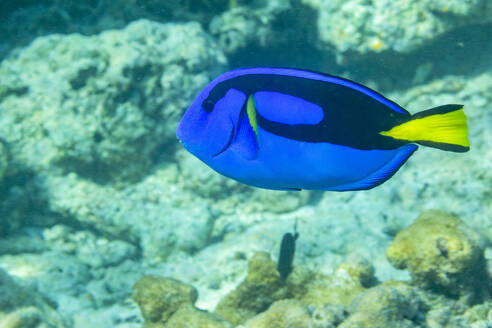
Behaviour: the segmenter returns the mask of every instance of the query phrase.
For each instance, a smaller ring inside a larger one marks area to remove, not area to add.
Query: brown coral
[[[451,296],[469,296],[480,299],[488,292],[489,278],[486,272],[482,238],[457,218],[443,211],[432,210],[423,213],[411,226],[399,232],[394,240],[387,250],[387,257],[391,264],[399,269],[409,269],[415,285]],[[477,288],[477,281],[481,282]]]

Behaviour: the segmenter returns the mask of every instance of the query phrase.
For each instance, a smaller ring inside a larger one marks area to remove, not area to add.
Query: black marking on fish
[[[301,124],[291,125],[269,120],[259,115],[257,117],[258,125],[263,129],[277,135],[295,140],[314,143],[327,142],[363,150],[376,149],[395,149],[407,143],[406,141],[398,140],[378,134],[410,119],[408,112],[403,113],[397,112],[386,105],[371,97],[349,87],[337,83],[286,75],[264,74],[248,74],[239,76],[220,82],[212,89],[204,103],[209,105],[218,101],[232,88],[242,91],[248,97],[259,91],[273,91],[297,97],[320,106],[324,112],[324,119],[316,125]]]
[[[229,148],[232,143],[233,140],[235,136],[235,127],[234,122],[231,118],[232,127],[229,138],[226,144],[220,151],[213,155],[212,156],[212,157],[216,157],[224,152]]]

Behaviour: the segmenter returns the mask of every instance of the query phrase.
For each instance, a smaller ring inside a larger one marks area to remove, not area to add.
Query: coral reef
[[[268,307],[275,299],[274,294],[281,288],[281,280],[276,268],[276,263],[270,259],[270,255],[266,253],[256,253],[249,263],[248,275],[245,279],[236,289],[221,300],[216,309],[216,313],[232,323],[236,325],[242,323]]]
[[[334,272],[328,275],[297,266],[285,282],[281,280],[273,262],[267,253],[259,252],[253,255],[249,262],[248,273],[245,279],[218,303],[214,320],[227,325],[220,317],[241,328],[337,327],[344,328],[397,327],[407,328],[430,327],[483,327],[492,312],[489,302],[475,297],[476,305],[470,306],[470,297],[457,298],[447,291],[470,291],[470,286],[462,286],[458,268],[464,269],[460,260],[470,256],[459,256],[451,253],[469,249],[471,245],[455,248],[450,246],[444,263],[434,263],[441,254],[435,243],[437,234],[449,241],[448,245],[459,245],[473,243],[477,254],[483,253],[484,243],[480,242],[480,236],[453,216],[441,211],[429,211],[424,213],[409,227],[399,233],[387,250],[390,261],[400,269],[405,262],[414,279],[410,282],[394,281],[390,280],[380,283],[375,279],[373,267],[364,259],[354,258],[347,262],[340,264]],[[134,297],[140,305],[146,319],[150,321],[149,309],[144,306],[147,301],[158,321],[162,316],[169,327],[181,327],[177,318],[180,311],[187,312],[188,318],[193,318],[197,310],[193,307],[196,297],[188,297],[190,287],[173,280],[155,277],[144,277],[135,287]],[[483,258],[475,261],[466,261],[467,284],[482,282],[479,288],[486,289],[490,282],[490,277],[486,274],[477,276],[483,269]],[[430,284],[436,284],[436,280],[446,275],[451,278],[448,282],[456,285],[440,289],[430,288]],[[200,312],[205,318],[211,315],[206,312]],[[449,271],[450,265],[455,265],[453,272]],[[176,314],[170,314],[180,307]],[[453,238],[458,242],[452,243]]]
[[[477,233],[471,229],[458,219],[445,212],[433,210],[422,213],[411,226],[399,232],[387,251],[388,261],[397,268],[410,270],[414,284],[423,288],[433,290],[453,296],[465,296],[473,300],[482,300],[490,295],[491,282],[487,274],[484,253],[485,240]],[[477,281],[483,282],[478,286]]]
[[[139,245],[150,262],[161,261],[176,249],[192,252],[204,247],[209,239],[215,218],[222,212],[232,212],[238,205],[248,211],[271,210],[275,212],[292,210],[308,201],[308,194],[275,194],[244,188],[246,194],[236,193],[235,201],[213,202],[213,209],[204,198],[225,197],[223,185],[233,194],[238,185],[207,170],[202,177],[196,174],[196,161],[189,164],[184,159],[179,167],[173,162],[175,137],[174,133],[179,117],[191,98],[225,63],[225,58],[210,37],[196,24],[160,24],[140,20],[119,31],[109,31],[93,37],[75,35],[40,38],[20,54],[3,62],[0,68],[0,88],[5,96],[0,102],[2,113],[0,120],[5,127],[0,133],[11,144],[13,165],[21,176],[32,171],[36,172],[33,195],[19,195],[9,211],[11,218],[14,210],[29,207],[23,204],[31,198],[40,201],[32,207],[44,208],[61,215],[73,225],[73,220],[106,236]],[[9,232],[21,226],[24,219],[19,215],[19,219],[6,221],[4,231]],[[157,156],[167,159],[165,169],[151,172]],[[169,152],[161,153],[162,146],[168,147]],[[180,42],[185,36],[188,41],[185,46]],[[51,60],[44,57],[49,50]],[[22,192],[31,192],[24,186]],[[164,212],[168,219],[162,220]]]
[[[176,170],[161,170],[138,183],[121,189],[108,186],[102,186],[79,177],[73,174],[65,177],[46,177],[43,182],[49,194],[51,209],[68,217],[74,218],[82,224],[89,226],[112,239],[120,239],[134,244],[138,243],[143,255],[150,262],[157,262],[167,258],[170,254],[177,251],[192,252],[205,246],[210,235],[215,216],[207,202],[201,198],[196,197],[168,188],[168,184]],[[192,206],[193,212],[188,206]]]
[[[73,254],[82,262],[92,267],[108,267],[120,264],[125,260],[136,257],[137,250],[133,245],[124,241],[115,239],[109,240],[103,237],[99,237],[89,231],[80,230],[76,231],[67,226],[57,225],[43,231],[43,235],[46,246],[56,249],[68,254]],[[84,248],[79,246],[84,244]]]
[[[355,52],[359,54],[375,53],[390,50],[403,53],[412,51],[428,42],[449,31],[463,26],[490,22],[492,7],[488,1],[481,0],[465,2],[461,1],[423,0],[409,2],[401,1],[376,0],[372,1],[314,0],[303,0],[303,2],[313,7],[319,12],[318,23],[318,33],[321,45],[335,50],[341,56],[348,52]]]
[[[139,305],[144,318],[149,321],[155,323],[165,323],[178,309],[182,304],[194,304],[198,296],[196,289],[173,279],[167,278],[162,278],[155,276],[145,276],[135,284],[134,289],[133,298]]]
[[[287,0],[123,1],[8,0],[0,2],[0,297],[0,327],[140,328],[208,327],[213,328],[295,327],[300,328],[371,327],[486,328],[492,321],[491,299],[492,241],[492,160],[492,113],[491,8],[490,1]],[[413,113],[447,103],[464,103],[470,132],[471,152],[460,155],[421,148],[390,182],[372,191],[352,193],[284,192],[252,189],[220,176],[181,149],[174,136],[176,123],[199,89],[225,70],[257,65],[296,66],[350,77],[379,91]],[[270,254],[278,254],[279,240],[297,221],[299,234],[293,270],[286,280],[281,282]],[[425,211],[432,208],[445,209],[449,214]]]
[[[304,328],[310,327],[311,319],[310,315],[306,308],[301,305],[297,300],[281,300],[274,303],[264,312],[247,321],[244,326],[244,328],[271,328],[294,327]]]
[[[249,262],[248,275],[234,290],[223,298],[217,306],[216,313],[234,324],[244,323],[246,327],[290,327],[289,325],[308,327],[316,322],[321,326],[341,321],[344,305],[348,306],[356,296],[375,283],[374,272],[372,266],[362,259],[354,259],[348,263],[342,263],[331,275],[317,274],[304,268],[295,268],[284,283],[280,278],[280,274],[276,270],[276,263],[270,259],[268,254],[260,252],[254,255]],[[258,314],[267,308],[268,311]]]
[[[343,328],[359,328],[382,327],[418,327],[419,316],[424,306],[419,297],[419,293],[417,289],[404,283],[397,283],[389,281],[372,288],[357,296],[347,309],[349,315],[347,319],[341,323],[338,327]]]
[[[96,34],[108,29],[121,29],[133,21],[143,18],[159,22],[180,21],[198,21],[205,25],[218,13],[241,4],[242,0],[231,1],[227,0],[192,1],[172,0],[167,1],[145,0],[136,2],[103,0],[72,2],[51,0],[35,1],[20,1],[7,0],[0,3],[0,59],[15,47],[27,45],[33,38],[49,34],[81,33],[85,35]]]
[[[41,295],[34,290],[20,285],[2,269],[0,269],[0,326],[4,328],[36,328],[34,327],[44,328],[52,327],[61,328],[70,326],[70,322],[60,316],[56,311],[52,303],[50,303]]]
[[[100,183],[108,179],[135,180],[147,172],[158,149],[175,138],[175,128],[180,115],[200,86],[210,79],[225,62],[224,56],[211,39],[196,23],[164,25],[147,21],[140,21],[131,24],[122,31],[108,31],[94,37],[54,35],[36,40],[20,54],[3,62],[0,66],[0,85],[9,85],[12,78],[16,81],[14,90],[9,87],[2,87],[9,97],[3,97],[0,104],[3,114],[0,119],[4,128],[0,135],[6,142],[15,141],[11,151],[16,164],[35,170],[57,167],[66,172],[72,171]],[[181,40],[186,38],[189,43],[183,44]]]
[[[361,259],[354,259],[353,261],[340,264],[330,276],[317,274],[305,287],[307,291],[300,300],[305,305],[321,309],[330,305],[340,305],[348,306],[357,295],[375,283],[374,270],[370,264]]]
[[[145,321],[145,327],[154,328],[178,328],[182,327],[199,328],[227,328],[232,327],[226,322],[220,318],[204,311],[201,311],[193,306],[198,296],[196,289],[190,286],[173,279],[154,276],[143,276],[134,286],[133,299],[138,303]]]
[[[174,315],[170,317],[169,321],[167,323],[166,328],[232,328],[233,326],[229,323],[220,317],[198,309],[189,305],[185,305],[180,307]]]
[[[72,305],[68,300],[73,301],[85,294],[86,282],[90,279],[91,274],[87,266],[74,257],[53,251],[47,251],[40,254],[30,254],[6,255],[2,257],[2,266],[6,271],[15,276],[22,278],[23,281],[34,287],[46,297],[52,303],[57,305],[57,310],[69,311]],[[84,300],[79,301],[84,302]]]
[[[279,33],[275,34],[273,27],[275,19],[281,14],[287,12],[291,7],[290,2],[284,0],[266,1],[262,0],[251,6],[237,6],[215,17],[211,22],[209,28],[211,35],[215,37],[221,48],[227,53],[231,53],[239,51],[251,45],[262,47],[269,45],[277,44],[282,41],[278,39]]]

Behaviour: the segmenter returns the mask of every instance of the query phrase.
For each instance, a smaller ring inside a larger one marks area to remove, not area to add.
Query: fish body
[[[290,273],[292,272],[296,246],[296,241],[300,235],[297,231],[297,218],[296,220],[294,228],[294,233],[285,233],[282,238],[280,248],[277,266],[277,270],[279,273],[282,280],[286,280]]]
[[[389,179],[418,148],[419,144],[452,151],[463,152],[469,149],[465,116],[461,105],[445,105],[412,115],[404,109],[371,89],[346,79],[315,72],[285,68],[249,68],[231,71],[221,75],[202,90],[185,113],[177,129],[177,136],[186,149],[219,173],[249,185],[269,189],[292,190],[307,189],[340,191],[370,189]]]

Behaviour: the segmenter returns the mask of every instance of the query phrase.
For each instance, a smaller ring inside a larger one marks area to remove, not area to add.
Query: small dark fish
[[[300,234],[297,231],[297,219],[294,228],[294,234],[290,233],[285,233],[282,239],[278,261],[277,270],[284,281],[291,272],[293,268],[292,265],[294,258],[296,245],[296,241]]]

